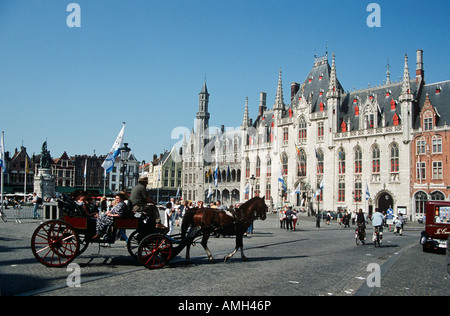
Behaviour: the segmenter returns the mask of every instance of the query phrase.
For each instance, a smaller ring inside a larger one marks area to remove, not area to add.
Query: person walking
[[[293,214],[292,207],[288,207],[285,214],[286,218],[286,230],[293,230],[292,221]]]
[[[175,209],[170,202],[166,204],[165,215],[165,226],[169,228],[168,236],[172,235],[174,227],[176,217],[176,213]]]

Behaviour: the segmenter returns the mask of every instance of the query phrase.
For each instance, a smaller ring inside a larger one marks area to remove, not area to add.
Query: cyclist
[[[372,216],[372,223],[374,230],[373,240],[375,241],[376,239],[376,231],[378,228],[379,235],[380,233],[380,240],[382,237],[383,227],[384,219],[384,215],[380,212],[379,211],[377,207],[375,210],[375,212]]]
[[[362,209],[359,209],[356,219],[356,221],[357,225],[360,230],[363,240],[367,239],[366,238],[365,227],[366,229],[366,219]]]

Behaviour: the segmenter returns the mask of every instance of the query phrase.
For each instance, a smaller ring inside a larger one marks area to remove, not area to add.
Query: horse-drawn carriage
[[[132,217],[126,218],[115,217],[111,231],[102,238],[92,238],[96,233],[96,222],[94,218],[88,216],[76,203],[66,196],[58,198],[58,206],[62,215],[60,220],[50,220],[43,223],[34,231],[31,241],[31,249],[36,259],[47,267],[60,267],[68,265],[78,256],[84,252],[91,243],[103,244],[107,243],[111,244],[115,242],[118,230],[123,229],[134,230],[128,239],[127,246],[128,251],[131,256],[138,259],[141,264],[150,269],[162,268],[187,246],[187,260],[189,260],[189,248],[196,238],[202,236],[202,244],[212,261],[212,257],[206,245],[210,233],[224,229],[228,229],[233,226],[237,237],[235,251],[227,257],[232,257],[239,247],[242,249],[242,235],[252,220],[259,218],[265,219],[266,206],[263,199],[255,198],[244,204],[240,209],[235,212],[234,220],[230,222],[230,216],[223,211],[211,209],[191,209],[186,212],[182,228],[182,234],[167,236],[168,229],[155,227],[154,223],[145,213],[141,213],[139,218]],[[192,230],[187,232],[188,227]]]

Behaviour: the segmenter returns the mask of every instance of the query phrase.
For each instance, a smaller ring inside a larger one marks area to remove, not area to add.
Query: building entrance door
[[[388,193],[382,193],[379,198],[378,203],[378,207],[379,211],[383,213],[388,211],[387,210],[390,208],[394,209],[393,200],[392,196]]]

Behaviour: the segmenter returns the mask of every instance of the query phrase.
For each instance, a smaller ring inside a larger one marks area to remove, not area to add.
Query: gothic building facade
[[[303,83],[291,83],[290,100],[287,105],[284,99],[281,69],[279,75],[275,101],[272,107],[267,106],[266,93],[261,92],[258,115],[253,121],[249,116],[247,99],[241,129],[229,131],[224,130],[210,131],[208,106],[209,96],[205,83],[199,95],[199,111],[197,115],[197,126],[183,144],[183,197],[194,200],[205,200],[211,193],[211,186],[216,198],[231,203],[248,199],[250,195],[265,196],[268,205],[278,207],[287,203],[309,212],[328,210],[355,210],[361,208],[370,214],[376,208],[385,211],[391,208],[395,213],[401,212],[413,220],[423,216],[423,201],[434,199],[449,199],[447,188],[449,177],[446,173],[447,158],[449,150],[447,120],[450,116],[446,106],[450,99],[450,82],[425,84],[422,49],[416,51],[416,76],[412,79],[409,68],[408,57],[404,57],[403,78],[397,82],[391,82],[389,66],[384,84],[347,93],[339,82],[335,54],[330,65],[328,55],[314,58],[314,65]]]

